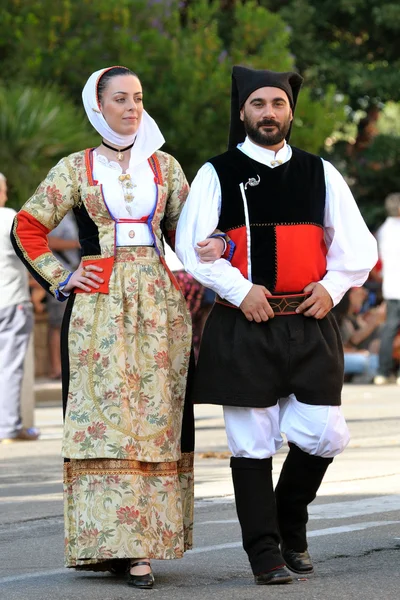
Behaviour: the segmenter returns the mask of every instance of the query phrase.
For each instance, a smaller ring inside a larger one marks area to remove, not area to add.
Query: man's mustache
[[[257,127],[259,128],[263,126],[270,126],[274,125],[275,126],[279,129],[280,128],[280,124],[277,122],[273,120],[263,119],[265,120],[260,121],[257,123]]]

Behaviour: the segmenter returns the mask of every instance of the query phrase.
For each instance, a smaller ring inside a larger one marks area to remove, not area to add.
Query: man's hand
[[[255,321],[259,323],[263,321],[267,321],[274,317],[274,313],[266,297],[267,295],[271,296],[271,292],[266,288],[264,286],[253,284],[252,287],[241,303],[240,308],[249,321]]]
[[[325,288],[320,284],[316,282],[312,282],[303,289],[305,293],[311,292],[311,296],[304,301],[296,310],[296,313],[302,314],[307,317],[313,317],[317,319],[323,319],[333,306],[333,302],[331,297]]]
[[[224,252],[225,247],[225,243],[221,237],[216,237],[214,238],[208,238],[205,240],[198,242],[196,250],[199,257],[201,263],[214,262],[221,257]]]

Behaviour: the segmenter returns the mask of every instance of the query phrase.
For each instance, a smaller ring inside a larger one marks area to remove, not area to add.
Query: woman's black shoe
[[[151,589],[154,584],[154,577],[151,569],[149,573],[142,575],[135,575],[129,574],[128,585],[138,588],[143,589]],[[151,566],[149,561],[139,561],[132,564],[131,567],[142,566]]]

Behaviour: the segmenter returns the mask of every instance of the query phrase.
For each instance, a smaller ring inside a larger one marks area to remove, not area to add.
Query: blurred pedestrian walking
[[[0,173],[0,442],[28,441],[37,439],[39,435],[37,430],[23,428],[21,416],[21,396],[24,367],[24,362],[33,325],[33,314],[28,285],[28,273],[16,255],[10,240],[10,233],[16,212],[12,209],[5,206],[7,199],[7,181],[4,175]]]
[[[388,216],[383,224],[378,230],[376,235],[378,242],[379,256],[382,262],[382,294],[386,304],[386,320],[382,330],[380,347],[378,372],[374,379],[375,384],[380,385],[388,383],[394,369],[393,352],[393,343],[400,326],[400,193],[392,193],[386,197],[385,202],[386,211]],[[397,374],[396,382],[400,385],[400,373]]]

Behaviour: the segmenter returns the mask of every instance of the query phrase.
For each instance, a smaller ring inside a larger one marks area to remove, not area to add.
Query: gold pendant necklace
[[[128,146],[124,148],[121,149],[115,148],[106,143],[107,142],[102,141],[102,145],[111,150],[117,153],[116,157],[119,162],[123,161],[124,157],[124,152],[132,148],[136,140],[136,137],[134,141],[134,142]]]

